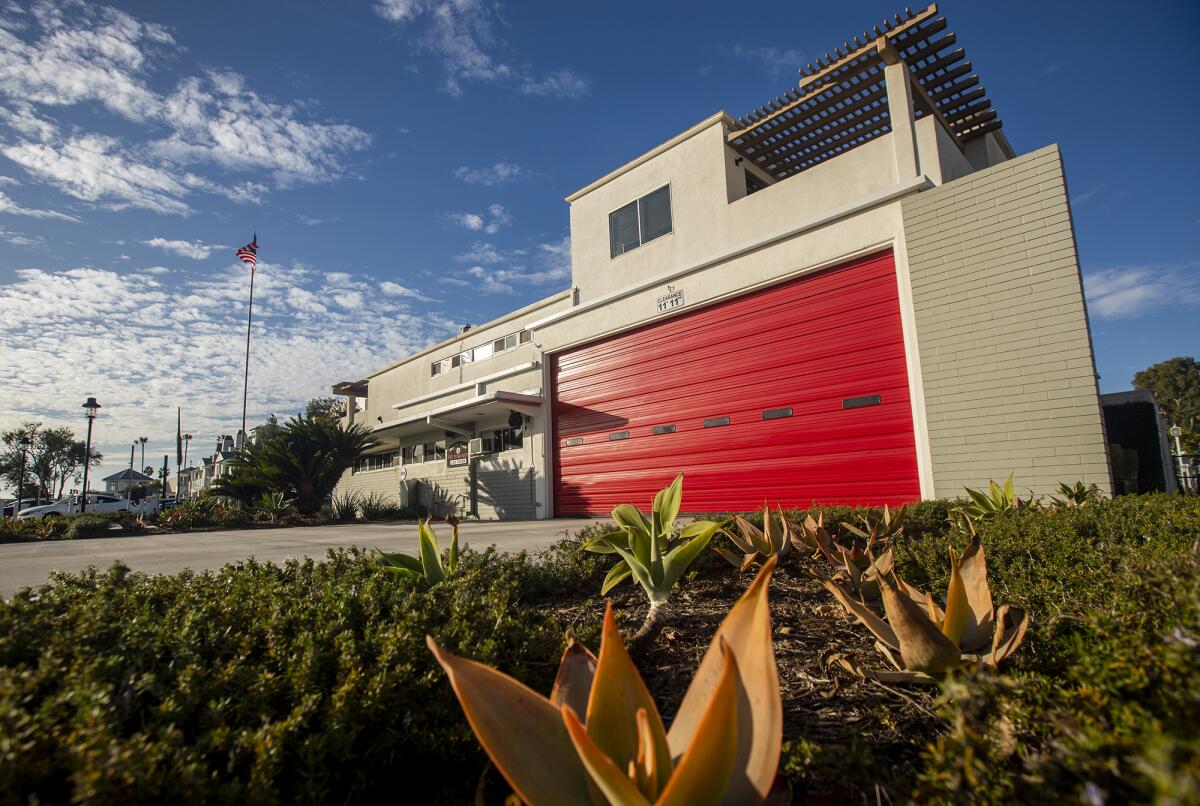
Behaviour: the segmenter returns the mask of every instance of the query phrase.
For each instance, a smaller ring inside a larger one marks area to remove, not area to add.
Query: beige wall
[[[496,355],[483,361],[454,369],[432,377],[430,367],[433,362],[522,329],[531,321],[571,305],[571,292],[565,291],[553,295],[422,352],[399,361],[369,376],[365,411],[356,414],[356,420],[370,428],[379,427],[381,417],[384,424],[475,396],[473,383],[467,390],[451,391],[457,386],[538,359],[536,341]],[[518,391],[540,385],[540,374],[533,372],[517,379],[509,378],[489,385],[489,390]],[[403,410],[393,409],[394,404],[437,394]]]
[[[980,487],[1014,473],[1018,489],[1049,494],[1059,482],[1081,480],[1111,490],[1091,344],[1061,158],[1054,145],[903,200],[902,204],[936,496],[951,497],[961,494],[963,486]]]

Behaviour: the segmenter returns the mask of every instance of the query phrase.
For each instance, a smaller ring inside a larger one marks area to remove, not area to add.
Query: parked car
[[[17,517],[22,520],[52,517],[62,517],[79,513],[81,504],[81,495],[76,495],[47,504],[25,508],[19,511]],[[100,493],[87,493],[87,511],[99,514],[129,510],[131,505],[128,500],[112,495]]]
[[[43,498],[24,498],[19,503],[15,500],[7,502],[3,505],[2,517],[10,517],[24,509],[44,504],[48,501]]]

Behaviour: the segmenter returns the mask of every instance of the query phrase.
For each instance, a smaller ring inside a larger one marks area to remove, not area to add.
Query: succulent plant
[[[897,671],[857,670],[864,674],[886,682],[931,681],[933,677],[973,664],[996,666],[1021,644],[1028,626],[1028,616],[1021,607],[1006,605],[995,609],[987,577],[986,559],[979,539],[976,535],[960,557],[950,550],[951,573],[944,612],[930,595],[908,585],[892,570],[886,573],[876,565],[886,622],[868,606],[854,597],[843,583],[825,579],[823,583],[847,611],[871,631],[877,640],[876,646]]]
[[[724,546],[717,546],[713,549],[732,565],[743,572],[749,569],[760,556],[764,561],[771,556],[777,556],[781,559],[790,554],[796,542],[794,535],[795,526],[786,519],[781,508],[777,511],[777,517],[771,515],[769,506],[763,505],[763,530],[759,529],[740,515],[736,515],[721,524],[720,530],[741,552],[740,556]]]
[[[611,515],[621,530],[587,542],[584,550],[600,553],[615,553],[622,559],[611,568],[602,585],[601,595],[605,595],[615,586],[631,576],[642,586],[649,600],[649,609],[642,626],[632,639],[635,646],[651,642],[665,624],[669,615],[668,603],[672,590],[687,569],[708,545],[720,525],[710,521],[695,521],[677,532],[674,525],[681,505],[683,474],[679,474],[674,481],[655,496],[650,516],[645,515],[633,505],[623,504],[615,507]]]
[[[782,741],[782,711],[768,605],[768,585],[777,560],[771,557],[716,631],[668,731],[621,638],[610,603],[606,607],[599,657],[573,642],[564,653],[551,696],[543,696],[491,667],[450,654],[427,636],[427,644],[447,674],[477,739],[520,800],[533,806],[582,803],[645,804],[760,804],[773,787]]]
[[[878,599],[880,593],[878,573],[890,573],[893,563],[890,545],[872,562],[871,558],[879,542],[889,542],[904,530],[899,520],[904,510],[903,506],[893,516],[886,506],[882,521],[875,523],[864,517],[863,522],[868,531],[864,531],[845,523],[841,524],[852,530],[852,534],[864,538],[865,547],[861,548],[854,541],[849,548],[834,540],[825,528],[823,512],[815,520],[808,514],[801,528],[795,531],[798,545],[812,551],[815,558],[823,558],[835,569],[834,580],[845,584],[853,595],[864,601]]]
[[[446,576],[456,574],[458,563],[458,528],[461,521],[457,517],[451,516],[446,519],[453,529],[446,563],[443,567],[440,544],[430,524],[430,518],[418,523],[419,558],[400,553],[389,553],[376,549],[371,554],[378,565],[394,573],[419,577],[423,578],[427,584],[431,585],[442,581]]]

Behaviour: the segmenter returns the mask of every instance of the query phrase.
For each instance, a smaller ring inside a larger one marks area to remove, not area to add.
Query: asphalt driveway
[[[0,597],[9,597],[19,589],[44,583],[51,571],[78,571],[94,565],[102,569],[119,560],[136,570],[151,573],[172,573],[187,569],[198,570],[216,569],[228,563],[250,558],[279,563],[288,558],[312,557],[323,558],[327,548],[356,545],[369,548],[417,553],[416,523],[373,523],[307,527],[149,535],[0,545]],[[593,522],[585,519],[489,522],[464,522],[460,528],[460,543],[480,550],[492,544],[502,551],[537,551]],[[434,524],[442,545],[447,547],[450,531],[446,524]]]

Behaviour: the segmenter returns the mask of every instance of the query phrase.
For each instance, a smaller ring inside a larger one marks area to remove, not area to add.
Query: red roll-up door
[[[555,510],[557,515],[605,514],[621,502],[648,508],[654,495],[680,471],[685,473],[683,507],[686,512],[745,511],[763,506],[806,507],[819,503],[896,504],[920,498],[910,397],[893,256],[888,251],[552,355]]]

